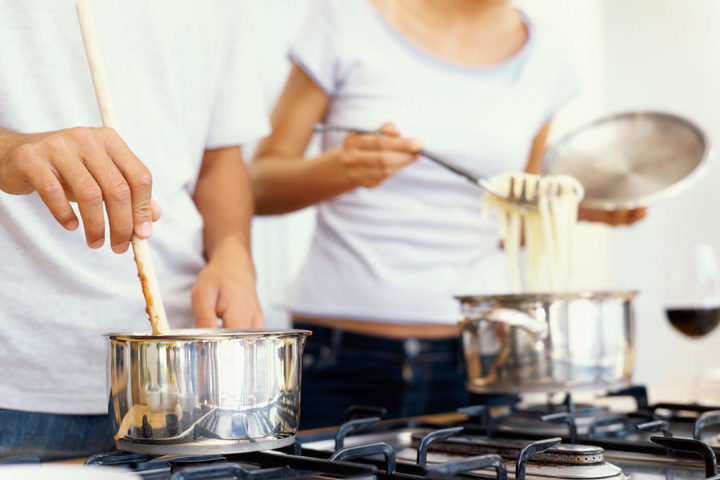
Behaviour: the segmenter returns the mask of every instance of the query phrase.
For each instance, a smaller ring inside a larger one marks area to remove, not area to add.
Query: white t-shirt
[[[244,5],[236,0],[195,1],[191,0],[116,1],[96,0],[91,5],[123,139],[154,175],[153,196],[164,211],[149,244],[171,327],[195,326],[189,291],[199,270],[206,264],[203,255],[202,219],[191,199],[204,149],[236,145],[267,133],[268,124],[257,79],[247,55],[251,50]],[[0,196],[0,408],[61,413],[101,413],[107,411],[105,332],[149,332],[149,324],[131,250],[120,256],[111,252],[108,240],[98,252],[86,246],[82,229],[69,233],[57,224],[37,195]],[[74,0],[0,0],[0,127],[26,132],[48,131],[82,125],[100,127],[101,123],[76,16]]]
[[[533,138],[559,107],[579,90],[579,82],[563,45],[546,27],[524,18],[530,37],[520,52],[506,61],[490,68],[473,68],[451,63],[418,47],[391,26],[368,0],[318,0],[311,8],[307,22],[291,48],[290,57],[332,98],[325,123],[371,129],[393,120],[404,135],[422,138],[427,149],[486,177],[509,171],[522,171],[526,165]],[[358,188],[318,205],[316,229],[309,254],[296,282],[291,286],[286,305],[294,313],[376,321],[454,323],[460,307],[453,296],[460,294],[508,293],[506,270],[495,225],[480,223],[482,189],[422,157],[374,189]],[[323,139],[324,150],[340,146],[344,134],[326,133]]]

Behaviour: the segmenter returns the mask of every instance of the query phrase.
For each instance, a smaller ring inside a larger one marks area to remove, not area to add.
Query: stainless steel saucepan
[[[457,296],[462,306],[461,320],[463,343],[468,379],[468,390],[477,393],[509,393],[566,391],[583,388],[611,389],[629,384],[633,369],[633,314],[632,301],[637,291],[596,292],[500,295],[494,296]]]
[[[195,329],[174,331],[169,335],[156,336],[144,334],[108,334],[109,360],[110,409],[113,413],[116,445],[121,449],[140,453],[169,454],[233,453],[276,448],[291,444],[299,424],[301,369],[302,352],[309,332],[305,330],[257,330]]]

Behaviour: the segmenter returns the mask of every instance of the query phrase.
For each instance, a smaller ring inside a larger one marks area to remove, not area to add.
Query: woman
[[[509,171],[538,171],[551,117],[580,87],[559,41],[503,0],[344,0],[319,0],[312,6],[307,23],[291,49],[292,70],[272,115],[272,134],[261,143],[251,166],[257,214],[279,214],[318,204],[317,225],[310,253],[287,301],[295,325],[315,331],[308,344],[303,381],[302,428],[340,423],[345,409],[353,403],[384,407],[394,417],[450,410],[468,403],[459,355],[456,294],[507,292],[503,270],[497,267],[497,227],[480,223],[482,189],[416,155],[423,146],[486,177]],[[363,129],[379,129],[379,134],[325,133],[321,155],[302,158],[317,122]],[[617,219],[631,221],[642,212],[631,212]]]

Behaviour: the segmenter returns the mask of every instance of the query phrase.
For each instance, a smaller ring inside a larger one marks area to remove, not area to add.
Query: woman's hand
[[[414,138],[404,138],[393,123],[386,123],[378,130],[378,134],[349,133],[344,140],[343,145],[339,150],[339,160],[348,179],[357,186],[372,188],[377,186],[405,166],[419,158],[418,152],[423,148],[421,140]]]
[[[159,208],[153,204],[151,196],[152,178],[149,171],[112,128],[76,128],[28,135],[0,129],[0,189],[10,194],[28,194],[36,191],[59,224],[69,230],[76,230],[80,223],[69,202],[76,201],[83,223],[87,244],[92,248],[99,248],[105,241],[105,208],[110,226],[111,247],[118,254],[127,250],[133,233],[142,238],[148,238],[152,232],[152,221],[159,219]]]
[[[262,328],[265,323],[256,292],[256,288],[254,268],[250,259],[242,247],[229,244],[218,246],[210,262],[199,274],[192,289],[192,301],[196,319],[196,328],[217,328],[217,318],[221,318],[225,328]]]
[[[647,212],[647,208],[641,208],[609,211],[592,209],[580,206],[578,213],[578,219],[583,221],[598,222],[605,223],[614,226],[634,224],[645,217]]]

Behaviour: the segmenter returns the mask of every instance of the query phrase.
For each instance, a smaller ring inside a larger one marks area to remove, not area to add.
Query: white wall
[[[606,68],[604,76],[608,111],[643,109],[665,110],[687,116],[705,129],[713,142],[720,138],[720,118],[717,107],[720,82],[720,38],[717,34],[717,25],[720,20],[720,2],[712,0],[604,0]],[[670,298],[665,285],[671,285],[673,262],[679,250],[688,249],[693,243],[707,241],[720,248],[720,229],[716,207],[720,202],[720,169],[714,167],[709,175],[690,191],[650,208],[647,219],[632,229],[620,229],[611,233],[609,246],[612,280],[617,287],[637,288],[642,292],[637,299],[637,347],[636,380],[649,384],[652,397],[679,400],[686,397],[693,367],[690,341],[674,331],[664,318],[663,305]],[[720,329],[702,341],[702,358],[710,366],[720,366]]]

